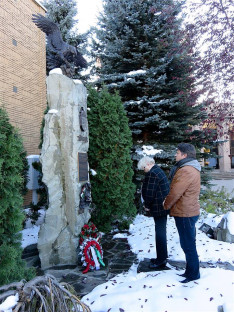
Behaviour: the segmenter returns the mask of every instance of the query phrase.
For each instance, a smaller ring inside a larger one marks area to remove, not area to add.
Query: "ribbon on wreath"
[[[102,259],[103,255],[101,246],[100,245],[97,240],[89,238],[83,242],[80,248],[81,248],[81,252],[83,256],[82,258],[84,261],[83,260],[83,265],[87,265],[86,266],[85,270],[83,270],[83,274],[87,273],[90,269],[92,269],[96,268],[96,270],[99,270],[100,268],[100,264],[103,266],[106,266],[105,265]]]

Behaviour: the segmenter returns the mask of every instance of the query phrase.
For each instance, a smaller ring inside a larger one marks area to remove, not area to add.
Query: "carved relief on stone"
[[[82,130],[83,132],[87,130],[87,115],[83,107],[82,106],[79,113],[79,118],[81,132]]]
[[[91,202],[92,201],[91,194],[91,184],[88,182],[87,182],[82,186],[81,190],[80,197],[79,214],[84,213],[86,209],[87,210],[89,211]]]

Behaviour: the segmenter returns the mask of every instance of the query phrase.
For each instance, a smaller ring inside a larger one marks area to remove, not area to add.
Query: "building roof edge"
[[[32,0],[39,5],[42,9],[44,9],[45,12],[47,12],[47,9],[37,0]]]

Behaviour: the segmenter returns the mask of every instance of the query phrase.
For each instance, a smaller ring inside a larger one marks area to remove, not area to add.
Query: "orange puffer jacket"
[[[199,170],[191,166],[186,166],[186,165],[178,169],[173,179],[170,187],[170,191],[164,202],[164,209],[166,210],[170,209],[170,216],[185,217],[191,217],[199,215],[200,211],[199,197],[200,191],[200,174]]]

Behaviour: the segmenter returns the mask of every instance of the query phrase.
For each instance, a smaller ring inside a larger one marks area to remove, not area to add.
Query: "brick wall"
[[[30,205],[30,204],[32,201],[32,190],[29,190],[25,196],[24,197],[24,201],[23,206],[25,207],[29,205]]]
[[[43,113],[46,107],[46,63],[45,40],[45,34],[36,27],[32,20],[32,14],[39,13],[45,15],[44,9],[35,0],[1,0],[0,3],[0,105],[5,107],[9,115],[11,123],[18,128],[23,137],[24,145],[28,155],[33,154],[39,154],[38,146],[40,139],[40,129]]]

